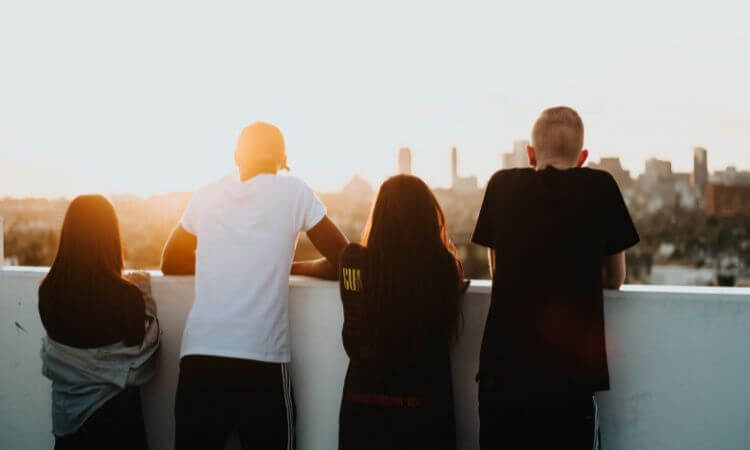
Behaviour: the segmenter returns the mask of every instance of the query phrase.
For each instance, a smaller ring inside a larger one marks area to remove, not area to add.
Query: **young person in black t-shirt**
[[[611,175],[605,172],[581,167],[589,154],[583,148],[584,128],[579,115],[567,106],[546,109],[535,122],[528,152],[531,168],[498,171],[489,182],[472,241],[490,249],[490,261],[493,278],[492,300],[482,343],[479,374],[480,445],[482,449],[509,448],[598,448],[598,413],[593,393],[609,389],[604,329],[602,289],[618,289],[625,280],[625,250],[638,242],[639,238],[617,185]]]
[[[465,287],[462,268],[454,246],[447,234],[444,216],[435,198],[425,183],[414,176],[400,175],[388,179],[381,187],[363,236],[362,245],[352,244],[345,248],[340,260],[340,288],[344,311],[343,343],[350,360],[345,383],[340,415],[339,449],[416,449],[420,448],[456,450],[456,440],[449,350],[456,337],[460,321],[460,303]]]

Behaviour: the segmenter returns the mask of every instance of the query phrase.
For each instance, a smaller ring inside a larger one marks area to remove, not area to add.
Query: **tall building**
[[[709,182],[715,184],[722,184],[730,186],[746,186],[750,185],[750,171],[743,171],[739,170],[734,166],[730,166],[722,171],[715,171],[713,175],[709,177]]]
[[[691,182],[698,192],[702,194],[705,186],[708,181],[707,150],[701,147],[694,147],[694,163],[693,172],[691,178]]]
[[[457,148],[454,146],[451,151],[451,167],[452,181],[451,190],[457,192],[472,192],[478,190],[478,184],[476,176],[464,177],[460,177],[458,174],[458,155]]]
[[[645,161],[645,170],[642,176],[652,181],[656,182],[671,179],[673,175],[671,161],[661,160],[655,158],[651,158]]]
[[[521,168],[529,167],[527,148],[529,144],[529,140],[514,140],[513,143],[512,150],[507,153],[502,153],[501,160],[502,169]]]
[[[399,149],[398,158],[398,173],[410,175],[412,172],[412,157],[410,149],[407,147],[403,147]]]
[[[451,151],[451,173],[452,185],[455,185],[458,177],[458,161],[457,148],[454,146]]]
[[[647,198],[644,210],[648,212],[654,212],[663,208],[677,207],[691,210],[700,204],[700,199],[691,181],[692,173],[685,173],[673,172],[671,161],[651,158],[645,162],[645,171],[638,177],[637,184],[638,191]]]
[[[739,215],[745,215],[750,216],[750,186],[743,186],[739,185],[731,186],[725,185],[707,184],[705,190],[705,208],[707,216],[718,217],[729,217]]]
[[[359,175],[354,175],[346,185],[342,189],[340,193],[341,197],[351,202],[356,201],[371,202],[375,195],[375,193],[371,185]]]
[[[620,159],[617,157],[603,157],[598,164],[596,163],[589,163],[589,167],[596,169],[603,170],[611,174],[621,189],[631,185],[633,181],[631,177],[630,172],[622,167]]]

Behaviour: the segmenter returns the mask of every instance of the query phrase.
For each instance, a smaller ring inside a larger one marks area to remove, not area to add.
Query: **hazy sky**
[[[476,175],[484,183],[514,139],[527,137],[535,116],[545,107],[563,103],[579,109],[587,128],[586,143],[594,159],[618,154],[627,168],[638,174],[648,156],[671,159],[676,170],[690,170],[694,144],[708,148],[711,171],[732,164],[750,170],[750,1],[667,1],[471,2],[345,1],[266,2],[66,1],[0,0],[0,195],[69,195],[87,191],[145,193],[193,189],[233,169],[232,152],[241,127],[258,119],[277,123],[285,134],[292,171],[320,190],[337,190],[356,172],[376,183],[395,171],[396,150],[403,145],[413,149],[415,173],[435,185],[449,184],[449,151],[454,144],[460,149],[460,173]]]

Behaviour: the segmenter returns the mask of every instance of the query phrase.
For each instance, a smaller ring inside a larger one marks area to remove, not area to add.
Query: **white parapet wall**
[[[5,263],[4,260],[4,220],[2,216],[0,216],[0,268],[1,270]]]
[[[608,450],[671,450],[746,449],[750,447],[750,289],[686,288],[632,286],[605,294],[605,311],[612,390],[598,395],[601,411],[603,447]],[[292,372],[298,411],[298,449],[332,450],[337,448],[338,412],[347,360],[341,341],[342,312],[336,283],[291,277],[290,282],[290,318],[293,355]],[[51,449],[53,445],[50,416],[50,382],[42,377],[39,347],[44,332],[37,313],[37,287],[46,269],[6,268],[0,271],[0,449]],[[178,351],[184,321],[193,299],[193,278],[155,275],[152,283],[163,331],[163,345],[156,378],[143,389],[144,411],[151,450],[173,448],[173,404],[178,371]],[[490,287],[487,281],[474,281],[464,301],[465,330],[452,353],[459,449],[478,449],[478,425],[475,376],[484,321],[489,304]],[[235,441],[228,448],[237,448]]]

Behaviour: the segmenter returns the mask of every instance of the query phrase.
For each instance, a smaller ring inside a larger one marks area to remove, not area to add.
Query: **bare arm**
[[[197,245],[197,237],[185,230],[179,223],[172,232],[166,244],[162,254],[161,271],[166,275],[191,275],[195,273],[195,252]]]
[[[625,255],[624,251],[612,255],[603,257],[602,262],[602,275],[603,287],[606,289],[619,289],[625,281],[626,273],[626,264]]]
[[[152,296],[151,279],[149,272],[141,271],[137,271],[133,272],[130,272],[124,275],[125,279],[138,287],[142,291],[145,304],[145,311],[147,316],[156,317],[157,310],[156,305]]]
[[[345,248],[348,243],[347,239],[335,224],[326,216],[316,225],[307,231],[307,235],[315,247],[324,257],[316,260],[295,262],[292,266],[291,271],[292,275],[303,275],[326,279],[334,280],[338,280],[338,272],[339,258],[341,251]]]
[[[490,273],[490,279],[494,279],[495,267],[495,250],[491,248],[488,248],[488,261]]]

